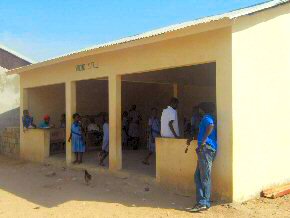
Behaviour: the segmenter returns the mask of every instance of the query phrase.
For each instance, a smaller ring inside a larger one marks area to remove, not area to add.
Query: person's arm
[[[68,142],[70,142],[72,137],[72,133],[71,132],[68,140]]]
[[[173,134],[175,138],[178,138],[178,135],[177,135],[173,126],[173,124],[174,120],[171,120],[168,124],[170,129]]]
[[[201,145],[205,145],[206,141],[208,137],[212,132],[214,128],[214,126],[215,125],[212,124],[208,125],[208,126],[206,130],[205,135],[204,134],[203,139]]]
[[[192,134],[190,134],[189,138],[187,140],[187,145],[191,145],[190,144],[194,139],[194,135]]]

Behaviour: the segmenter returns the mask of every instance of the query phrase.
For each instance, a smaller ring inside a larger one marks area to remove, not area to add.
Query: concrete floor
[[[142,161],[147,154],[149,152],[146,150],[123,150],[123,169],[121,170],[131,174],[147,176],[154,178],[155,178],[156,174],[156,164],[155,155],[151,157],[150,162],[151,163],[149,166],[142,164]],[[83,164],[82,164],[76,167],[92,169],[95,168],[98,170],[101,170],[108,169],[109,162],[107,157],[104,163],[105,163],[105,167],[102,167],[98,165],[98,151],[89,151],[84,154],[83,159]],[[54,164],[57,163],[63,165],[65,165],[65,155],[66,154],[62,153],[61,154],[57,154],[53,155],[48,158],[47,162]]]

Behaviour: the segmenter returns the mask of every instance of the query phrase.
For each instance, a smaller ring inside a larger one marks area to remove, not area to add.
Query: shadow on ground
[[[171,208],[170,209],[182,210],[192,205],[193,198],[179,195],[168,191],[158,185],[153,177],[144,179],[138,176],[131,176],[128,174],[110,174],[107,170],[101,171],[89,171],[93,177],[92,182],[87,186],[84,181],[84,172],[80,169],[68,169],[60,166],[56,167],[51,165],[43,164],[38,164],[9,159],[0,155],[0,188],[5,191],[31,202],[46,208],[56,207],[66,202],[73,201],[89,201],[111,203],[120,204],[131,207]]]

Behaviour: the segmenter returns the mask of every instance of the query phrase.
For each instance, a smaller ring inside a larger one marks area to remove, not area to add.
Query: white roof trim
[[[2,49],[21,59],[30,63],[34,63],[36,62],[27,57],[13,50],[12,49],[0,44],[0,49]]]
[[[189,27],[195,26],[201,24],[208,23],[214,21],[218,21],[224,19],[234,19],[242,16],[247,15],[261,11],[270,8],[283,4],[290,2],[290,0],[274,0],[244,8],[218,15],[210,16],[194,20],[161,28],[136,35],[105,43],[100,44],[80,50],[71,52],[63,55],[52,58],[30,65],[21,67],[13,70],[23,70],[27,67],[29,67],[40,64],[46,62],[46,64],[51,61],[64,58],[73,55],[93,50],[97,49],[111,46],[130,42],[142,39],[156,36],[170,32],[175,31]]]

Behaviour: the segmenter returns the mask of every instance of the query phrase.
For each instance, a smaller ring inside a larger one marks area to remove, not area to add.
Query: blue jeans
[[[216,153],[209,145],[206,145],[201,148],[199,148],[196,150],[198,158],[197,165],[197,166],[194,177],[196,186],[196,200],[197,204],[199,204],[205,206],[209,208],[210,206],[211,185],[211,174],[212,164],[214,160]]]

